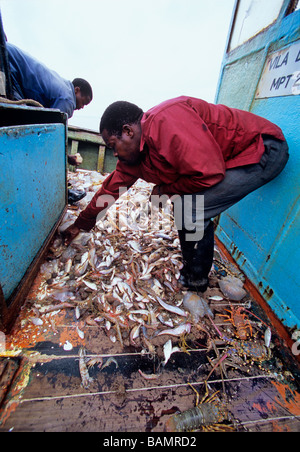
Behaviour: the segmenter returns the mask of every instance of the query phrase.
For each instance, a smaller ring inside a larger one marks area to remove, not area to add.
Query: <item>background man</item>
[[[72,117],[74,110],[79,110],[83,108],[91,102],[93,97],[91,85],[85,80],[81,78],[75,78],[72,82],[65,79],[25,52],[12,44],[6,42],[12,87],[14,100],[28,99],[32,99],[38,102],[45,108],[50,108],[57,109],[67,114],[68,118]],[[68,155],[68,163],[71,165],[79,165],[82,160],[80,154],[76,155]]]
[[[83,108],[90,103],[93,97],[92,89],[90,85],[86,80],[79,78],[75,78],[72,82],[64,79],[54,71],[49,69],[45,65],[10,43],[6,43],[14,98],[15,100],[26,99],[32,99],[42,104],[44,108],[54,108],[66,113],[69,118],[72,117],[74,110],[78,110]]]

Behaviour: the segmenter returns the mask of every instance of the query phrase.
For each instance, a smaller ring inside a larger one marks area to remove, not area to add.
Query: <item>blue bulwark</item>
[[[48,124],[44,125],[31,125],[0,128],[0,238],[0,281],[5,301],[9,298],[18,285],[55,224],[58,220],[65,206],[66,186],[66,162],[65,147],[66,133],[64,124]]]
[[[277,316],[287,327],[300,329],[299,263],[300,259],[299,242],[299,203],[300,135],[299,131],[300,113],[300,10],[292,10],[291,5],[296,3],[285,0],[277,20],[234,49],[230,48],[230,36],[233,35],[235,24],[244,22],[238,16],[238,7],[241,2],[237,1],[228,42],[228,50],[224,57],[216,99],[216,103],[251,111],[272,121],[283,130],[290,148],[290,159],[285,169],[278,178],[250,195],[221,215],[217,234],[243,271],[255,285]]]

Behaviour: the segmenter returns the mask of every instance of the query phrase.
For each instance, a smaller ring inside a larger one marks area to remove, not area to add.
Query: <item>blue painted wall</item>
[[[250,195],[221,215],[217,234],[240,267],[255,285],[276,314],[286,326],[300,328],[299,263],[299,204],[300,134],[299,128],[300,120],[300,95],[292,95],[259,99],[255,98],[257,88],[269,55],[297,42],[300,38],[300,10],[286,16],[290,2],[285,0],[281,12],[276,22],[244,44],[230,52],[225,53],[215,102],[250,111],[272,121],[282,128],[290,148],[290,159],[282,174],[273,181]]]
[[[31,125],[0,128],[0,274],[0,282],[6,302],[19,283],[62,213],[66,202],[66,129],[65,124],[47,124],[45,125]]]

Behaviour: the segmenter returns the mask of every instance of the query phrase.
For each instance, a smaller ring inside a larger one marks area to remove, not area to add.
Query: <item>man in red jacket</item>
[[[108,148],[112,149],[118,161],[115,171],[108,177],[85,210],[81,212],[75,223],[65,231],[66,244],[75,238],[81,229],[89,230],[94,227],[98,214],[120,196],[120,188],[129,188],[140,178],[155,184],[152,195],[168,195],[174,204],[175,219],[179,234],[184,263],[181,275],[181,282],[188,288],[204,292],[208,284],[208,275],[213,262],[214,232],[212,219],[254,190],[260,187],[274,178],[282,171],[288,160],[288,147],[283,134],[279,127],[265,119],[254,114],[220,105],[213,105],[199,99],[183,96],[162,103],[145,113],[136,105],[126,102],[116,102],[107,108],[101,119],[100,132]],[[195,228],[191,234],[191,226]]]

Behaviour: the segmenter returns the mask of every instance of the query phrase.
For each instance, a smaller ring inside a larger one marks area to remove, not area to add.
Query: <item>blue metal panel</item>
[[[253,193],[221,215],[217,234],[239,265],[256,286],[273,310],[286,326],[300,328],[299,277],[298,270],[299,256],[299,209],[300,137],[299,133],[300,115],[300,95],[255,99],[256,89],[265,64],[270,54],[296,42],[300,36],[300,10],[284,18],[285,2],[280,19],[271,28],[239,48],[231,54],[227,54],[224,59],[217,100],[230,106],[243,105],[254,113],[267,118],[281,127],[289,144],[290,152],[290,159],[282,174],[273,181]],[[250,72],[256,75],[256,83],[247,90],[236,84],[234,79],[230,81],[230,69],[234,66],[238,67],[247,63],[252,64]],[[260,58],[253,59],[254,52],[259,52]],[[265,55],[261,60],[261,50],[265,48]]]
[[[0,128],[0,163],[1,167],[0,178],[0,281],[5,299],[7,300],[19,283],[60,216],[65,206],[66,200],[66,156],[65,152],[66,134],[64,124],[53,124],[49,125],[39,125],[8,127]]]

